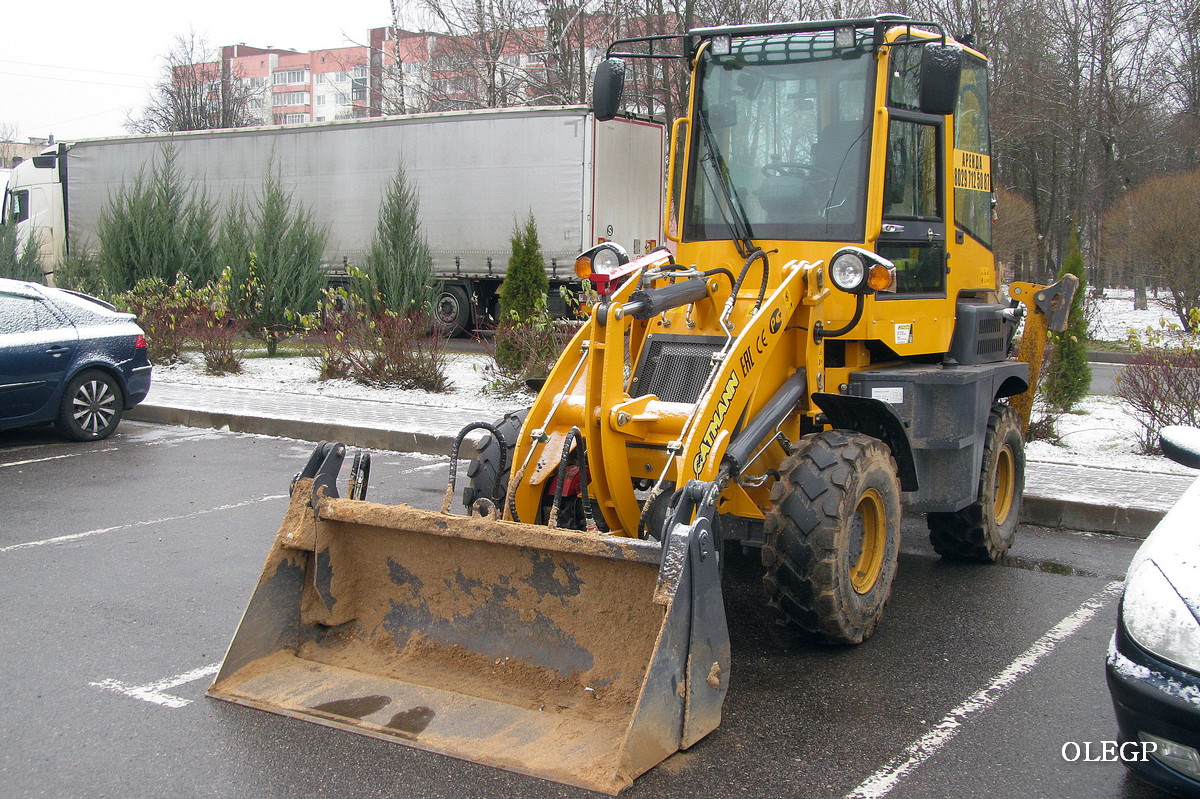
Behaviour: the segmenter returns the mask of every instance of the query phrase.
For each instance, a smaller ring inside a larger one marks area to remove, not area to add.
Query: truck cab
[[[4,224],[15,226],[18,253],[31,244],[36,248],[43,269],[49,279],[58,260],[64,255],[66,215],[61,172],[65,167],[65,158],[56,146],[17,165],[9,173],[5,184],[0,218]]]

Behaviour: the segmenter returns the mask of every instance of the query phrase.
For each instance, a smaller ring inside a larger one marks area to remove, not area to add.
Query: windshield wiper
[[[710,126],[705,113],[701,112],[697,116],[707,154],[701,155],[700,160],[708,164],[709,168],[702,171],[711,191],[718,200],[717,205],[723,220],[730,230],[739,255],[746,259],[752,253],[760,249],[753,241],[751,226],[743,206],[726,177],[727,169],[723,159],[713,140]]]

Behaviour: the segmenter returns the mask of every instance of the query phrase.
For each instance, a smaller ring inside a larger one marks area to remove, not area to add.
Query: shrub
[[[198,312],[198,298],[187,275],[178,275],[173,285],[158,277],[142,278],[130,290],[111,296],[112,302],[123,310],[137,315],[139,324],[145,332],[149,355],[152,361],[159,363],[172,363],[181,360],[191,321]]]
[[[373,313],[364,300],[341,289],[328,289],[317,314],[307,317],[309,335],[319,347],[318,360],[319,379],[350,379],[364,384],[439,392],[450,390],[445,373],[445,356],[440,338],[425,336],[431,321],[426,311],[397,312],[385,309]],[[352,275],[371,285],[362,273],[352,269]],[[382,299],[376,296],[374,306],[381,307]]]
[[[553,319],[547,309],[546,295],[541,295],[534,315],[524,320],[518,320],[511,317],[502,319],[497,326],[495,337],[495,378],[490,386],[495,390],[505,392],[526,388],[528,381],[546,378],[579,326],[577,323]],[[562,294],[569,307],[576,307],[577,301],[568,289],[562,288]]]
[[[1059,412],[1069,412],[1088,392],[1091,381],[1091,370],[1087,360],[1088,320],[1085,310],[1085,299],[1086,289],[1084,264],[1077,237],[1072,235],[1068,244],[1068,254],[1059,273],[1060,279],[1067,274],[1073,274],[1080,280],[1072,301],[1067,328],[1063,333],[1051,333],[1053,347],[1042,386],[1043,395],[1050,408]]]
[[[207,373],[213,375],[221,375],[241,372],[241,349],[237,346],[248,326],[246,319],[238,312],[232,303],[231,280],[232,270],[227,267],[217,280],[208,282],[205,286],[189,293],[194,310],[186,319],[184,329],[188,338],[196,344],[202,355]]]
[[[1181,344],[1176,347],[1165,346],[1168,331],[1178,335],[1183,332],[1179,326],[1170,325],[1164,330],[1147,330],[1143,336],[1131,331],[1130,343],[1135,352],[1134,359],[1117,377],[1117,394],[1131,406],[1140,430],[1140,445],[1144,454],[1159,454],[1158,440],[1159,430],[1168,425],[1188,425],[1200,427],[1200,405],[1196,402],[1200,394],[1200,334],[1194,333],[1180,337]],[[1200,330],[1200,310],[1192,309],[1193,330]]]

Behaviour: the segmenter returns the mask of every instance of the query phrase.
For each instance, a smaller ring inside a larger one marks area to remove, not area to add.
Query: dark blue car
[[[1107,679],[1119,728],[1120,758],[1137,777],[1181,796],[1200,796],[1200,524],[1200,477],[1140,547],[1130,566],[1121,602],[1117,628],[1107,659]],[[1200,429],[1175,427],[1162,430],[1163,452],[1192,468],[1200,468]]]
[[[88,295],[0,278],[0,430],[53,421],[66,437],[81,441],[104,439],[115,430],[124,411],[142,401],[149,392],[152,366],[148,360],[145,337],[134,316]]]

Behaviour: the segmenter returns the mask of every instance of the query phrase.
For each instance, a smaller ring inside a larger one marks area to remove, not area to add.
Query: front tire
[[[899,553],[901,513],[900,489],[896,465],[889,448],[878,439],[842,429],[805,436],[798,451],[783,461],[765,521],[766,543],[762,552],[768,603],[778,608],[785,621],[810,640],[835,644],[858,644],[870,636],[876,628],[892,590]]]
[[[526,408],[508,413],[494,424],[504,441],[503,450],[493,434],[485,433],[476,445],[476,455],[466,469],[469,483],[463,490],[463,504],[469,510],[478,499],[490,499],[499,509],[503,509],[512,465],[512,458],[519,434],[530,409]]]
[[[82,372],[74,377],[68,384],[62,398],[56,425],[60,432],[69,439],[77,441],[93,441],[107,438],[116,430],[123,413],[124,397],[118,381],[107,373],[95,369]]]
[[[1000,559],[1012,546],[1021,510],[1025,477],[1024,441],[1016,410],[1006,403],[995,403],[989,416],[977,496],[974,502],[961,510],[950,513],[928,513],[927,518],[931,543],[938,554],[947,559],[972,562],[993,563]]]

